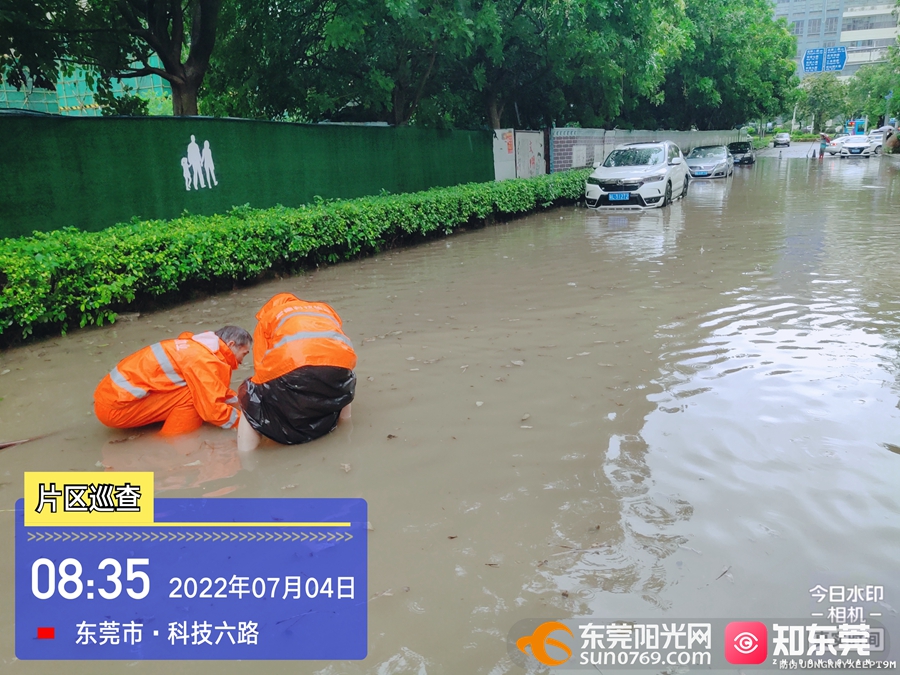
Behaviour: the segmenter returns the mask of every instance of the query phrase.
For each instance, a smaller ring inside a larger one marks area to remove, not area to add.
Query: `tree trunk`
[[[492,99],[489,104],[488,109],[492,129],[497,129],[501,128],[501,123],[500,112],[499,112],[496,99]]]
[[[491,94],[488,105],[488,113],[492,129],[497,129],[502,128],[502,116],[505,108],[505,104],[501,105],[499,101],[499,95]]]
[[[198,115],[198,93],[200,82],[189,78],[185,83],[170,82],[172,91],[173,111],[173,116],[194,116]]]
[[[395,84],[392,96],[392,112],[393,124],[396,126],[404,126],[408,120],[406,116],[406,97],[405,92],[399,84]]]

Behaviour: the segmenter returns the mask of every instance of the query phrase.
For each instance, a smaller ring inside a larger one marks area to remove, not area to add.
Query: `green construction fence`
[[[87,118],[3,114],[0,118],[0,134],[4,140],[0,163],[0,237],[12,237],[73,226],[90,232],[133,219],[170,219],[185,212],[207,215],[223,212],[238,204],[262,208],[276,205],[297,206],[322,198],[350,198],[375,194],[413,192],[435,187],[494,180],[492,137],[490,131],[443,131],[402,127],[315,125],[213,118]]]

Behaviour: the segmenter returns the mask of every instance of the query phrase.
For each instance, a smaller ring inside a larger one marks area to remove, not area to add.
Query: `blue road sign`
[[[825,59],[825,48],[815,48],[813,49],[807,49],[804,54],[803,61],[803,70],[805,73],[822,72]]]
[[[803,63],[803,71],[806,73],[812,73],[826,71],[842,71],[845,67],[847,56],[846,47],[833,47],[808,49],[804,52]]]
[[[846,47],[841,46],[839,47],[831,47],[825,48],[824,59],[824,71],[842,71],[846,65],[847,55]]]

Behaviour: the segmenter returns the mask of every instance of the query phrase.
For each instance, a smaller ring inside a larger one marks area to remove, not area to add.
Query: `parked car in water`
[[[734,172],[734,158],[724,145],[717,146],[699,146],[694,148],[685,159],[692,177],[711,178],[726,178]]]
[[[877,155],[881,154],[883,145],[885,132],[891,128],[889,127],[883,127],[871,131],[868,135],[869,141],[873,148],[873,153]]]
[[[840,155],[841,158],[854,157],[869,157],[874,154],[876,146],[872,144],[868,136],[858,135],[853,135],[841,146]]]
[[[852,136],[846,135],[842,135],[832,139],[826,146],[825,151],[832,155],[839,154],[844,143],[853,138]]]
[[[773,140],[773,147],[777,147],[782,146],[789,147],[791,141],[790,134],[785,132],[780,133],[776,134]]]
[[[641,209],[666,207],[676,196],[684,197],[688,192],[689,176],[683,153],[675,143],[668,141],[648,143],[637,143],[621,146],[611,151],[602,164],[595,164],[595,170],[587,180],[585,188],[586,205],[591,208],[616,208]]]
[[[756,157],[752,147],[752,143],[748,141],[741,141],[728,144],[727,149],[733,155],[735,165],[746,165],[755,163]]]

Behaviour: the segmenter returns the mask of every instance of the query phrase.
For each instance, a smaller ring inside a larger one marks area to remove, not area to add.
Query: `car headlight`
[[[600,179],[593,177],[589,177],[586,182],[590,185],[595,185],[599,186],[601,183]]]
[[[665,177],[665,171],[660,173],[654,174],[644,177],[642,181],[644,184],[663,180]]]

